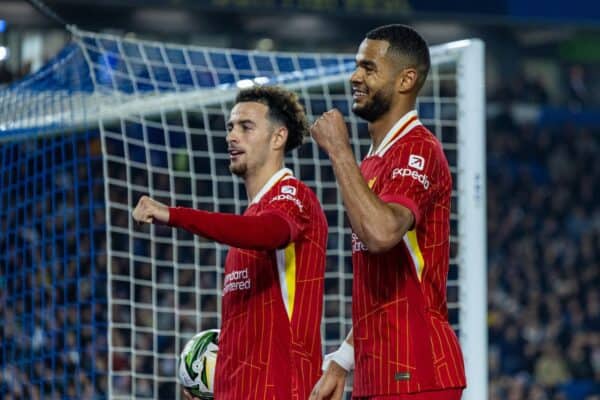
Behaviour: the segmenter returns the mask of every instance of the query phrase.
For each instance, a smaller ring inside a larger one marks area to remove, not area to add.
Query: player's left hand
[[[348,372],[340,366],[334,361],[332,361],[327,369],[312,389],[309,400],[341,400],[343,396],[345,383]]]
[[[320,116],[313,124],[310,129],[311,135],[317,144],[330,156],[335,152],[350,149],[350,145],[347,127],[342,114],[336,109],[331,109]]]
[[[168,206],[157,201],[147,196],[143,196],[139,199],[138,203],[132,213],[134,220],[139,223],[154,223],[167,224],[169,220],[170,214]]]

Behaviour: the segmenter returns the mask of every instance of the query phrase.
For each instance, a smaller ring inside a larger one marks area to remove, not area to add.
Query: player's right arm
[[[354,367],[353,331],[351,330],[341,347],[336,351],[325,356],[323,367],[324,372],[322,376],[312,389],[310,400],[341,400],[344,392],[344,388],[347,375]]]
[[[140,223],[167,224],[171,226],[184,229],[190,232],[233,247],[257,250],[270,250],[282,248],[293,239],[295,231],[288,221],[278,212],[269,212],[256,216],[248,216],[211,212],[180,207],[174,208],[161,203],[147,196],[142,196],[132,214],[134,219]]]
[[[371,191],[364,179],[357,164],[349,142],[348,132],[342,115],[339,111],[334,109],[325,113],[312,125],[311,130],[312,137],[327,154],[330,158],[336,179],[341,192],[347,215],[353,230],[356,234],[366,245],[371,253],[381,253],[387,251],[396,245],[416,222],[411,210],[402,205],[384,201]]]

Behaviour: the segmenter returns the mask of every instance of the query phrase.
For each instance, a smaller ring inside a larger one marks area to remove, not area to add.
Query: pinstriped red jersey
[[[446,300],[446,286],[449,263],[449,225],[452,178],[440,143],[418,120],[416,112],[412,111],[395,124],[376,151],[371,150],[360,166],[364,178],[373,192],[385,202],[401,204],[411,210],[415,218],[414,226],[393,249],[381,254],[372,254],[357,236],[353,233],[353,328],[356,366],[355,370],[353,396],[391,395],[461,387],[466,385],[462,354],[456,336],[449,323]]]
[[[307,399],[314,384],[320,376],[321,356],[320,324],[322,315],[325,256],[328,225],[320,204],[314,193],[301,182],[293,177],[289,169],[282,169],[273,176],[248,207],[244,214],[250,216],[273,212],[279,214],[289,223],[292,233],[290,242],[284,249],[269,251],[259,251],[230,248],[226,259],[222,306],[222,324],[219,342],[219,352],[215,381],[215,398],[220,400],[261,399],[272,400]]]

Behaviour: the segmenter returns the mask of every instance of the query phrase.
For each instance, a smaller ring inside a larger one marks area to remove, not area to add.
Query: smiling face
[[[395,67],[387,54],[389,43],[383,40],[376,40],[366,39],[361,43],[356,56],[356,69],[350,79],[352,87],[353,96],[352,111],[358,116],[370,122],[373,122],[389,111],[395,96],[395,83],[397,72],[397,67]]]
[[[232,110],[227,125],[227,129],[228,133],[226,138],[230,162],[229,168],[232,173],[243,178],[256,174],[268,161],[272,151],[271,140],[275,129],[270,121],[268,117],[268,107],[262,103],[254,102],[242,102],[235,105]]]

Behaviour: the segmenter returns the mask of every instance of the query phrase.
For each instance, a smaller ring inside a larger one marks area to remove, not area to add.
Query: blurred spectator
[[[7,64],[4,62],[0,62],[0,85],[7,84],[13,81],[14,77],[12,73],[8,68]]]
[[[568,70],[568,104],[572,109],[577,110],[584,108],[587,104],[589,100],[589,84],[586,80],[585,71],[581,65],[573,65]]]
[[[22,79],[28,75],[32,72],[32,61],[28,60],[25,60],[21,65],[18,72],[18,79]]]
[[[566,382],[570,379],[570,375],[566,360],[558,349],[556,343],[552,342],[547,342],[541,354],[537,359],[535,364],[534,377],[535,381],[548,388],[554,388],[561,384]]]

